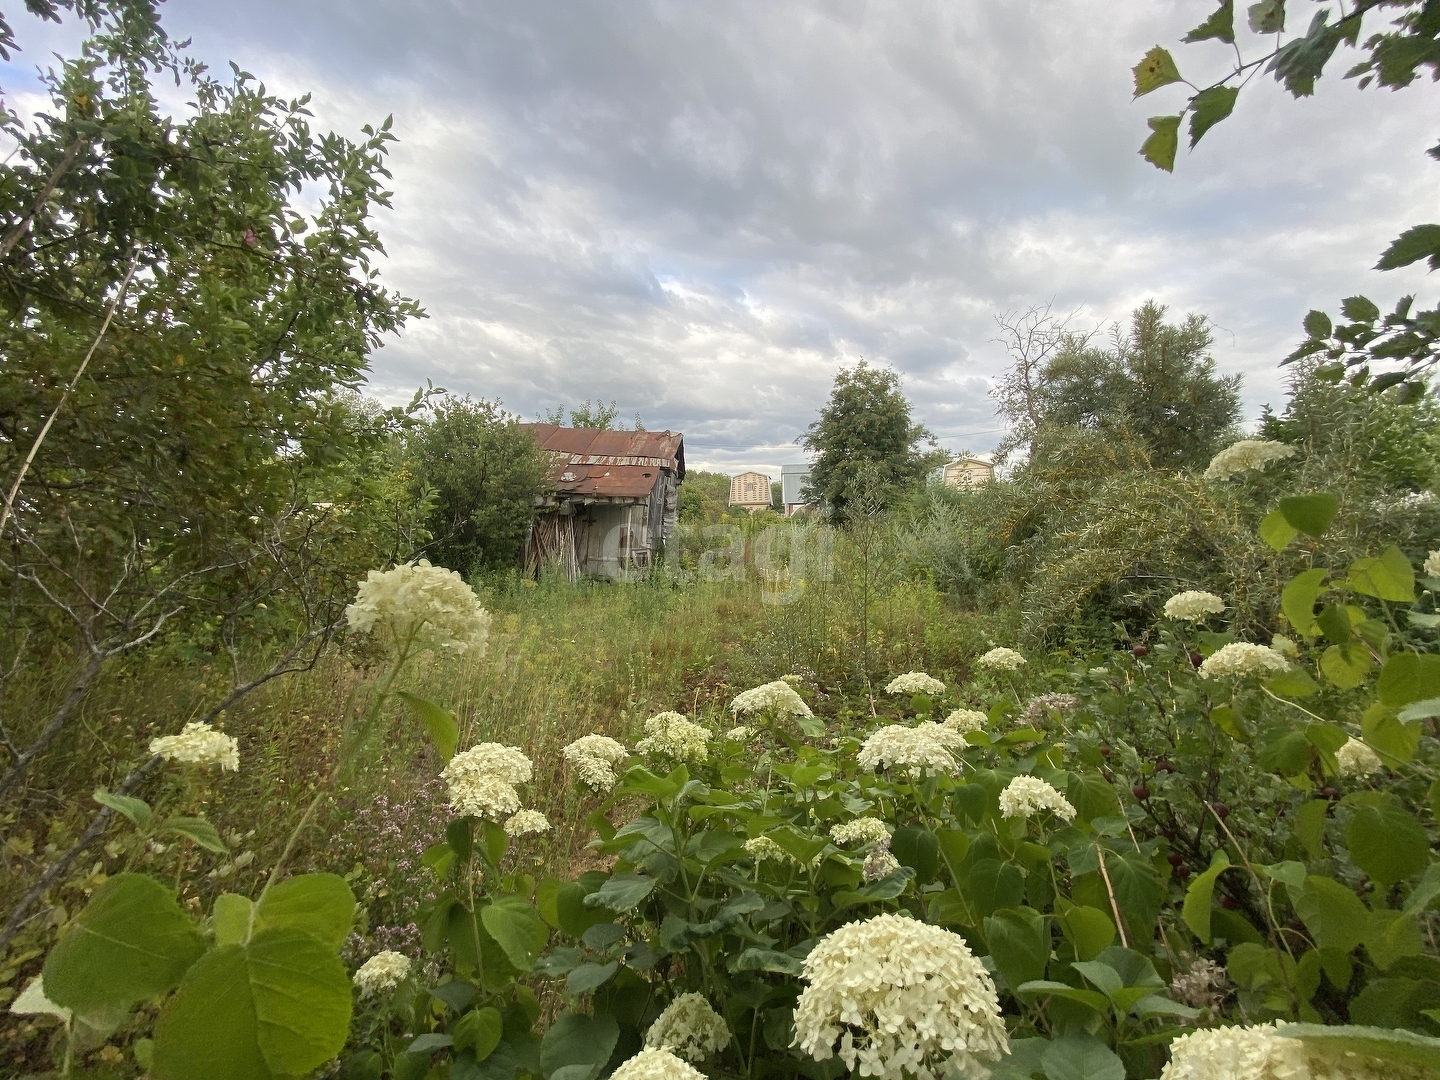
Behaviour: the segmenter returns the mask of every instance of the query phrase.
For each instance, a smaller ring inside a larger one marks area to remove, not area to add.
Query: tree
[[[805,498],[825,504],[836,518],[842,520],[864,472],[867,492],[880,485],[890,498],[923,481],[927,472],[946,457],[942,452],[920,450],[921,443],[927,440],[932,448],[935,441],[925,427],[912,421],[910,404],[900,389],[900,376],[895,371],[871,367],[862,359],[856,366],[838,371],[829,400],[801,440],[805,447],[818,455],[811,470]]]
[[[1203,466],[1232,432],[1239,417],[1239,376],[1216,376],[1214,360],[1206,354],[1212,339],[1206,318],[1192,313],[1179,325],[1165,323],[1166,308],[1149,301],[1133,313],[1128,331],[1113,330],[1109,348],[1092,346],[1091,335],[1061,333],[1039,368],[1028,375],[1031,391],[1027,398],[1001,397],[1014,428],[1028,430],[1031,449],[1057,432],[1077,428],[1140,442],[1154,467],[1170,471]],[[1017,368],[1028,361],[1024,356],[1017,358]]]
[[[684,524],[715,524],[727,510],[730,489],[731,477],[727,474],[697,470],[689,470],[679,488],[677,506],[678,520]]]
[[[418,489],[433,494],[428,526],[433,537],[424,549],[431,561],[467,575],[515,564],[530,530],[537,496],[543,491],[548,472],[548,461],[535,438],[497,403],[467,397],[446,399],[437,405],[431,418],[408,433],[407,457]]]
[[[1023,312],[1013,311],[995,315],[1000,332],[995,341],[1003,345],[1012,359],[1012,367],[990,391],[999,409],[1010,421],[1009,429],[998,444],[994,456],[997,463],[1002,463],[1011,455],[1023,447],[1028,455],[1041,420],[1039,385],[1042,371],[1053,355],[1063,346],[1082,349],[1093,332],[1078,333],[1068,328],[1078,312],[1062,317],[1052,313],[1051,305],[1033,306]]]
[[[1363,58],[1345,73],[1363,89],[1373,84],[1395,90],[1413,85],[1424,66],[1430,68],[1432,79],[1440,78],[1440,23],[1435,0],[1356,0],[1340,6],[1339,18],[1332,24],[1328,7],[1316,12],[1303,35],[1286,38],[1286,0],[1263,0],[1247,7],[1249,29],[1263,41],[1259,54],[1246,59],[1237,42],[1233,0],[1223,0],[1211,16],[1183,38],[1184,43],[1219,42],[1235,52],[1233,70],[1206,88],[1185,80],[1170,52],[1157,45],[1133,68],[1135,98],[1181,82],[1195,91],[1175,115],[1149,117],[1150,134],[1139,152],[1156,167],[1173,172],[1181,123],[1188,114],[1191,149],[1212,126],[1230,117],[1242,88],[1259,72],[1271,73],[1297,99],[1313,94],[1314,86],[1341,44],[1360,51]],[[1304,322],[1307,339],[1285,362],[1321,354],[1340,371],[1357,368],[1357,377],[1377,392],[1400,383],[1404,399],[1418,397],[1425,389],[1420,377],[1440,363],[1440,308],[1412,312],[1414,296],[1402,297],[1391,314],[1382,318],[1379,307],[1363,295],[1344,299],[1341,310],[1348,323],[1337,327],[1324,312],[1311,311]],[[1415,225],[1394,240],[1380,257],[1375,269],[1389,270],[1426,259],[1431,269],[1440,269],[1440,224]],[[1360,37],[1368,15],[1397,14],[1387,29]],[[1370,366],[1397,363],[1401,366],[1368,380]],[[1426,153],[1440,160],[1439,144]]]
[[[597,398],[593,405],[587,398],[581,405],[570,409],[570,427],[581,429],[602,430],[610,430],[615,427],[615,421],[618,416],[619,410],[617,403],[613,400],[607,405]],[[562,403],[553,410],[547,410],[541,418],[544,422],[564,427],[566,408]],[[633,421],[633,430],[638,432],[645,430],[638,410]]]

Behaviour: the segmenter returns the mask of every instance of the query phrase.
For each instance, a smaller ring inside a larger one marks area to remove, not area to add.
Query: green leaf
[[[1308,636],[1314,632],[1315,622],[1314,605],[1323,589],[1328,572],[1324,569],[1316,568],[1299,573],[1286,585],[1282,593],[1281,604],[1284,613],[1297,633]]]
[[[1336,948],[1345,953],[1352,951],[1361,941],[1368,927],[1368,912],[1364,905],[1350,889],[1330,878],[1312,875],[1306,879],[1305,890],[1294,904],[1295,910],[1319,946]]]
[[[1409,228],[1393,241],[1382,255],[1375,269],[1386,270],[1402,267],[1423,259],[1428,259],[1431,270],[1440,269],[1440,225],[1426,224]]]
[[[590,908],[603,907],[615,912],[622,912],[632,910],[651,893],[658,883],[658,879],[644,875],[625,873],[612,875],[598,890],[584,899],[585,906]]]
[[[1324,853],[1323,845],[1324,829],[1329,805],[1327,800],[1311,800],[1301,805],[1292,816],[1292,832],[1301,842],[1312,860],[1321,858]]]
[[[494,1050],[503,1035],[503,1016],[497,1008],[486,1007],[466,1013],[455,1025],[451,1033],[454,1049],[458,1052],[470,1050],[476,1061],[484,1061]]]
[[[1275,34],[1283,31],[1285,24],[1285,0],[1261,0],[1261,2],[1251,5],[1248,9],[1248,23],[1251,30],[1259,34]]]
[[[200,1075],[210,1080],[261,1080],[305,1074],[334,1057],[345,1045],[352,1009],[351,983],[335,950],[312,935],[291,927],[257,932],[246,945],[226,945],[208,952],[189,972],[157,1022],[153,1072],[158,1080],[189,1080]]]
[[[984,920],[984,931],[996,964],[1009,985],[1014,986],[1043,978],[1050,953],[1050,941],[1046,917],[1028,908],[1000,909]]]
[[[802,865],[808,865],[829,843],[825,838],[806,835],[793,828],[787,826],[772,830],[765,834]]]
[[[398,691],[397,695],[406,702],[414,716],[422,723],[428,736],[443,760],[449,762],[456,752],[459,734],[457,722],[453,714],[427,700],[405,691]]]
[[[1338,511],[1339,503],[1335,496],[1323,493],[1281,498],[1278,508],[1288,523],[1301,532],[1316,538],[1322,536]]]
[[[1438,716],[1440,716],[1440,697],[1421,700],[1407,705],[1399,711],[1397,719],[1403,723],[1409,723]]]
[[[896,829],[892,837],[891,852],[901,865],[913,868],[920,884],[934,881],[939,865],[938,843],[934,835],[928,830],[909,826]]]
[[[1145,54],[1141,61],[1132,69],[1135,87],[1134,96],[1138,98],[1166,85],[1182,81],[1181,76],[1170,53],[1165,49],[1157,45]]]
[[[1181,118],[1178,114],[1174,116],[1158,116],[1149,118],[1147,123],[1152,133],[1145,140],[1139,152],[1150,163],[1167,172],[1173,172],[1175,158],[1178,147],[1178,131]]]
[[[1303,668],[1293,667],[1266,681],[1265,685],[1271,692],[1283,697],[1299,698],[1311,695],[1319,691],[1319,685]]]
[[[1299,1039],[1330,1060],[1340,1060],[1350,1052],[1365,1058],[1372,1057],[1399,1064],[1416,1065],[1426,1070],[1440,1071],[1440,1039],[1418,1035],[1406,1030],[1393,1030],[1369,1027],[1339,1025],[1285,1024],[1282,1030],[1285,1037]]]
[[[1078,821],[1091,822],[1097,818],[1118,814],[1120,810],[1120,804],[1113,785],[1097,772],[1072,772],[1066,790],[1067,798],[1076,809]]]
[[[1327,313],[1316,310],[1311,310],[1304,319],[1304,329],[1310,337],[1317,339],[1328,339],[1334,329],[1332,323]]]
[[[549,929],[528,902],[519,897],[505,897],[497,900],[480,910],[481,921],[486,931],[495,939],[512,965],[522,973],[529,971],[535,959],[544,948],[549,936]]]
[[[1413,569],[1409,561],[1398,547],[1391,545],[1384,550],[1379,557],[1367,557],[1356,560],[1350,567],[1346,584],[1356,592],[1394,602],[1413,602],[1415,585]]]
[[[1185,922],[1201,941],[1208,945],[1212,941],[1211,918],[1214,885],[1220,873],[1230,866],[1228,856],[1220,849],[1213,854],[1211,866],[1204,872],[1198,875],[1187,889],[1182,914]]]
[[[255,912],[255,929],[295,929],[311,935],[332,949],[338,950],[352,929],[356,907],[354,894],[343,878],[328,872],[296,876],[279,883],[264,893]]]
[[[752,947],[744,950],[735,961],[735,971],[767,971],[797,977],[803,973],[803,965],[802,961],[786,953],[764,948]]]
[[[1383,705],[1375,703],[1362,714],[1362,738],[1380,757],[1384,765],[1393,768],[1413,758],[1419,745],[1422,730],[1419,725],[1401,723],[1398,719],[1388,713]]]
[[[582,964],[570,972],[566,979],[566,992],[572,996],[579,996],[593,991],[609,981],[619,969],[619,961],[611,961],[605,964],[593,963]]]
[[[1424,828],[1410,813],[1396,806],[1384,805],[1377,807],[1364,807],[1355,811],[1345,829],[1345,837],[1350,856],[1357,866],[1375,881],[1382,894],[1395,884],[1424,871],[1429,861],[1429,842]]]
[[[1020,985],[1015,989],[1016,995],[1046,995],[1080,1003],[1102,1015],[1109,1011],[1109,999],[1100,992],[1073,987],[1065,983],[1043,980],[1035,980]]]
[[[1322,654],[1319,663],[1320,670],[1333,685],[1342,690],[1351,689],[1363,684],[1373,663],[1373,658],[1367,649],[1358,643],[1340,645],[1331,645]]]
[[[1370,911],[1370,923],[1362,942],[1370,956],[1381,970],[1387,970],[1400,958],[1421,954],[1424,946],[1418,919],[1415,914],[1384,909]]]
[[[577,882],[569,882],[562,885],[556,896],[556,907],[557,919],[562,930],[571,937],[578,938],[591,926],[611,920],[611,913],[603,908],[586,907],[585,901],[589,895],[583,886]]]
[[[1073,1031],[1051,1042],[1041,1055],[1041,1061],[1047,1080],[1125,1080],[1126,1070],[1123,1061],[1102,1042],[1093,1035],[1082,1030]]]
[[[204,817],[172,817],[159,826],[161,831],[180,835],[208,850],[224,854],[228,850],[215,827]]]
[[[1194,43],[1205,40],[1216,39],[1228,44],[1234,44],[1234,23],[1233,0],[1224,0],[1215,12],[1203,23],[1191,31],[1181,40],[1185,43]]]
[[[1278,509],[1268,514],[1261,522],[1258,529],[1259,537],[1276,552],[1282,551],[1298,534],[1298,530],[1291,525]]]
[[[1310,759],[1310,746],[1304,735],[1299,732],[1292,731],[1285,734],[1262,747],[1259,756],[1259,764],[1268,771],[1277,772],[1283,776],[1295,776],[1305,771]]]
[[[1428,654],[1422,655],[1406,651],[1391,655],[1383,666],[1376,685],[1376,692],[1382,704],[1393,709],[1418,701],[1440,696],[1440,656]]]
[[[1380,317],[1380,309],[1366,297],[1358,295],[1343,299],[1341,305],[1344,316],[1354,322],[1367,323],[1373,322]]]
[[[619,1037],[619,1030],[614,1016],[604,1015],[594,1017],[568,1011],[560,1015],[546,1031],[541,1044],[540,1063],[544,1080],[595,1080],[611,1056]]]
[[[204,939],[167,888],[145,874],[119,874],[100,886],[48,955],[43,970],[46,997],[80,1015],[124,1008],[173,988],[205,949]]]
[[[558,906],[558,895],[564,884],[558,879],[551,876],[542,879],[537,885],[535,892],[536,907],[542,918],[555,929],[563,929],[559,921]]]
[[[1192,149],[1212,126],[1228,117],[1232,112],[1239,93],[1239,88],[1216,86],[1205,89],[1191,99],[1190,144]]]
[[[1107,995],[1107,1000],[1111,999],[1116,992],[1124,988],[1124,983],[1119,973],[1109,964],[1099,961],[1081,962],[1072,964],[1073,968],[1091,984]]]
[[[217,945],[243,944],[249,937],[253,907],[252,901],[241,895],[230,893],[225,893],[216,898],[212,910],[212,924]]]
[[[92,796],[96,802],[121,814],[142,830],[148,830],[152,821],[153,815],[150,806],[142,799],[112,793],[103,788],[98,788]]]
[[[1065,936],[1075,948],[1076,954],[1081,960],[1091,960],[1115,941],[1116,928],[1108,913],[1087,905],[1076,905],[1069,908],[1062,914],[1057,915],[1057,920]]]

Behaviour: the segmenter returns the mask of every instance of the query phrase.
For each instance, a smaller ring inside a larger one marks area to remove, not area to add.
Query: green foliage
[[[871,367],[863,360],[853,367],[839,370],[830,398],[803,438],[806,449],[818,455],[811,469],[806,500],[827,505],[838,520],[846,520],[851,502],[862,495],[867,467],[877,480],[868,487],[880,486],[886,501],[921,482],[940,457],[920,450],[921,441],[932,438],[924,427],[912,421],[910,404],[902,392],[898,372]]]
[[[677,508],[679,521],[683,524],[717,524],[727,512],[731,479],[728,474],[703,471],[689,470],[679,488]]]
[[[432,562],[468,575],[514,565],[531,528],[536,497],[543,492],[548,476],[548,461],[533,436],[497,404],[467,397],[448,398],[435,405],[432,417],[408,432],[405,455],[418,489],[434,493],[428,526],[432,539],[425,549]]]

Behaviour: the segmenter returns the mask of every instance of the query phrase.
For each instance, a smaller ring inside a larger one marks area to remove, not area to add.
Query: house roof
[[[558,496],[603,499],[641,499],[649,496],[662,470],[674,471],[681,482],[685,474],[683,435],[677,432],[578,429],[538,423],[520,425],[534,434],[543,449],[550,452],[553,461],[551,478]]]

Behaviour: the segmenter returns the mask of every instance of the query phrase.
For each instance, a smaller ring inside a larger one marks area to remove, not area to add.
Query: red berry
[[[1183,856],[1177,853],[1172,853],[1167,856],[1167,858],[1170,864],[1175,867],[1180,867],[1184,860]]]
[[[1179,880],[1183,881],[1189,876],[1190,872],[1188,867],[1182,865],[1176,868],[1175,875]]]
[[[1334,801],[1340,799],[1340,792],[1332,786],[1327,786],[1320,789],[1319,794],[1323,797],[1328,800]]]
[[[1190,651],[1189,656],[1189,660],[1192,666],[1199,669],[1204,659],[1199,652]]]
[[[1223,820],[1228,817],[1230,810],[1225,803],[1218,801],[1212,804],[1212,808],[1215,814],[1219,819]]]
[[[1177,771],[1175,766],[1167,760],[1162,759],[1155,764],[1155,769],[1156,773],[1164,772],[1167,773],[1174,773]]]
[[[1099,748],[1099,753],[1104,757],[1108,758],[1111,753],[1111,748],[1107,746],[1103,746]]]
[[[1219,902],[1221,907],[1227,910],[1233,910],[1238,906],[1236,901],[1233,897],[1226,895],[1221,895]]]
[[[1148,648],[1142,645],[1136,645],[1131,649],[1133,656],[1137,659],[1142,659],[1148,655]]]
[[[1143,801],[1148,799],[1150,794],[1147,787],[1143,783],[1132,786],[1132,793],[1137,800]]]

